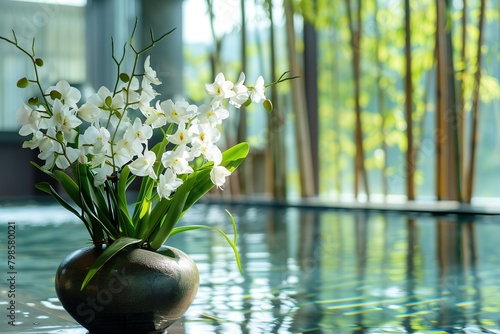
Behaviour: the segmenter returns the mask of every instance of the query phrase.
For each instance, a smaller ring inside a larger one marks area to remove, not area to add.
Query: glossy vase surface
[[[143,249],[127,247],[109,259],[81,291],[80,288],[90,266],[103,251],[105,246],[94,246],[77,250],[66,257],[57,270],[55,281],[55,289],[61,304],[72,317],[92,334],[109,333],[161,333],[182,316],[195,298],[199,284],[199,274],[195,263],[184,253],[176,248],[164,247],[155,252]]]

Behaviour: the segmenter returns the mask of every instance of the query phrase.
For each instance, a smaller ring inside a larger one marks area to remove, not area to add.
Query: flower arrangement
[[[242,72],[237,82],[227,81],[223,73],[218,74],[213,83],[205,85],[207,103],[197,106],[184,100],[160,99],[155,87],[161,83],[147,56],[141,69],[139,63],[139,58],[172,31],[155,38],[151,30],[151,43],[142,50],[135,49],[134,38],[136,23],[129,41],[124,47],[121,58],[115,57],[114,44],[112,56],[117,68],[116,80],[113,88],[102,87],[82,104],[80,91],[63,80],[45,90],[41,85],[39,71],[45,62],[35,54],[34,40],[30,51],[20,46],[14,31],[12,39],[0,36],[1,39],[13,45],[31,60],[34,70],[34,78],[21,78],[16,85],[21,88],[36,84],[40,96],[31,98],[18,109],[19,135],[30,137],[23,144],[24,148],[39,150],[38,158],[46,163],[42,165],[32,164],[55,180],[65,192],[65,197],[48,182],[37,183],[37,188],[53,196],[57,202],[76,216],[84,223],[94,244],[108,244],[107,248],[90,269],[82,285],[82,289],[106,261],[126,246],[134,246],[154,251],[161,247],[170,236],[183,231],[210,227],[202,225],[175,227],[179,220],[194,203],[214,187],[222,188],[228,176],[243,162],[249,151],[248,143],[242,142],[222,152],[217,145],[221,137],[220,126],[230,115],[229,104],[236,108],[253,103],[262,103],[269,112],[273,107],[265,95],[265,89],[270,85],[290,79],[282,75],[277,82],[266,85],[260,76],[253,87],[245,85],[245,76]],[[241,266],[237,249],[236,227],[233,217],[229,213],[234,229],[234,239],[217,229],[226,239],[233,250],[240,270]],[[127,189],[136,178],[141,178],[136,198],[129,203]],[[121,71],[128,48],[134,53],[130,72]]]

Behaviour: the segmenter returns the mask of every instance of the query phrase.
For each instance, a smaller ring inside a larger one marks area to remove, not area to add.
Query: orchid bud
[[[82,154],[82,155],[79,156],[78,161],[81,164],[86,164],[88,163],[88,159],[87,156],[86,156]]]
[[[129,82],[130,78],[128,74],[126,73],[121,73],[119,76],[120,80],[125,83]]]
[[[38,97],[32,97],[28,100],[28,104],[34,106],[36,106],[40,105],[40,101],[39,101]]]
[[[24,77],[20,79],[19,79],[17,83],[17,87],[22,88],[26,88],[29,84],[29,80],[25,77]]]
[[[36,58],[34,61],[34,62],[37,66],[42,67],[44,64],[43,59],[39,58]]]
[[[60,131],[59,130],[56,134],[56,138],[59,142],[63,142],[64,140],[64,134]]]
[[[52,90],[49,95],[50,95],[50,98],[54,100],[59,99],[63,98],[62,97],[62,94],[56,90]]]
[[[265,109],[267,112],[271,112],[273,110],[273,106],[272,102],[268,99],[266,99],[263,103],[263,105]]]
[[[112,103],[112,98],[111,96],[107,96],[105,99],[105,102],[106,106],[111,107]]]

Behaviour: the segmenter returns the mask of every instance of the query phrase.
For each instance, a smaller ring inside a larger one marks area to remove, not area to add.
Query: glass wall
[[[24,47],[30,49],[34,38],[36,42],[35,54],[47,60],[45,68],[39,74],[42,81],[52,85],[63,77],[73,85],[81,85],[86,81],[85,40],[85,8],[81,2],[75,1],[73,6],[62,5],[57,3],[13,1],[0,0],[0,35],[12,38],[12,31],[16,32],[18,43]],[[37,92],[35,87],[30,87],[26,90],[22,90],[16,87],[16,83],[20,78],[33,74],[32,66],[22,54],[12,46],[2,42],[0,48],[0,131],[17,131],[16,112],[22,102]]]

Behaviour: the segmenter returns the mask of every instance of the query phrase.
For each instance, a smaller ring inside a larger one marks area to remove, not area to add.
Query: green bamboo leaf
[[[122,237],[117,239],[114,243],[107,247],[104,251],[95,261],[92,265],[87,274],[81,286],[81,290],[87,285],[97,272],[104,264],[121,250],[128,246],[141,244],[142,240],[134,238],[127,237]]]

